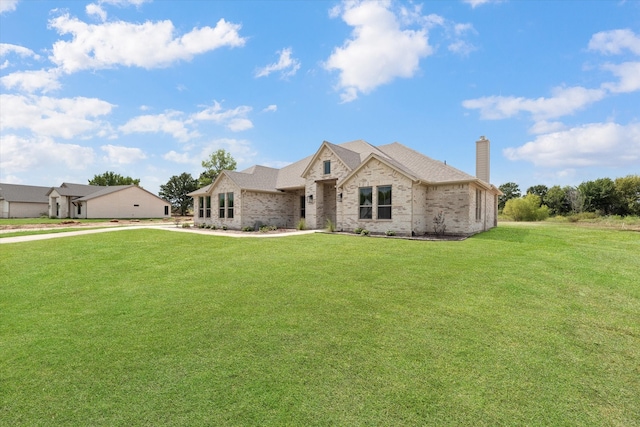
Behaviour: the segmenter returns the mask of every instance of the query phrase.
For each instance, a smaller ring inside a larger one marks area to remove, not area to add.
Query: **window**
[[[372,219],[372,212],[373,208],[372,199],[372,187],[363,187],[359,189],[359,219]]]
[[[206,218],[211,218],[211,196],[206,196],[205,199],[205,214]]]
[[[377,215],[377,219],[392,219],[392,186],[377,186],[378,195],[377,206],[378,204]]]
[[[225,216],[225,193],[219,193],[219,218],[224,218]]]
[[[300,218],[305,218],[306,212],[306,200],[304,195],[301,195],[300,198]]]
[[[482,217],[482,206],[481,199],[482,191],[478,189],[476,189],[476,204],[475,217],[476,221],[480,221]]]
[[[204,197],[200,196],[198,199],[198,205],[199,211],[198,216],[199,218],[203,218],[204,216],[204,201],[203,203]]]
[[[230,193],[226,193],[227,197],[227,218],[231,218],[230,219],[234,218],[234,193],[232,192],[228,192]]]
[[[169,215],[169,206],[164,206],[164,214],[165,216]]]
[[[324,161],[324,174],[327,175],[331,173],[331,161]]]

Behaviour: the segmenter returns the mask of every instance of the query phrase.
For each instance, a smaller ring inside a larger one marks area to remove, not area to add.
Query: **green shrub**
[[[336,226],[334,222],[330,219],[327,219],[326,222],[326,230],[330,232],[335,232],[336,228]]]
[[[296,226],[296,229],[299,230],[305,230],[307,229],[306,222],[304,218],[301,218],[298,222]]]
[[[182,228],[190,228],[191,226],[191,225],[187,223],[183,223],[182,226]]]
[[[394,236],[396,235],[395,231],[389,230],[388,229],[385,233],[386,236]]]
[[[243,228],[242,226],[242,231],[245,232],[253,232],[254,230],[254,228],[250,226],[244,226]]]
[[[259,231],[264,233],[277,230],[277,226],[269,225],[264,225],[259,228]]]
[[[363,230],[363,228],[359,227],[357,228],[355,228],[354,231],[355,234],[361,234]]]
[[[542,221],[549,217],[549,208],[545,205],[540,206],[540,197],[530,193],[524,197],[515,199],[511,199],[506,202],[503,213],[515,221]]]
[[[360,234],[362,236],[368,236],[370,235],[370,231],[365,229],[363,229]]]
[[[224,231],[225,231],[229,228],[225,225],[224,225],[220,228]]]

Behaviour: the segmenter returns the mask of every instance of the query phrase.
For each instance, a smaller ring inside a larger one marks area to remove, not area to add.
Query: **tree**
[[[558,184],[548,189],[543,199],[543,203],[548,207],[552,215],[563,215],[569,213],[571,210],[571,203],[569,199],[569,192],[572,187],[568,187],[561,188]]]
[[[629,175],[622,178],[616,178],[614,183],[616,192],[617,193],[615,214],[624,215],[640,215],[640,175]]]
[[[100,175],[95,175],[92,179],[88,181],[89,185],[106,186],[124,185],[128,185],[132,184],[138,186],[140,182],[140,179],[134,179],[128,176],[124,178],[122,175],[109,171],[108,171]]]
[[[604,215],[608,215],[612,213],[617,203],[617,194],[616,194],[614,181],[609,178],[602,178],[592,181],[587,181],[580,184],[578,188],[583,198],[583,204],[585,212],[595,212]]]
[[[223,170],[235,170],[237,165],[231,154],[222,149],[219,149],[210,155],[209,159],[202,161],[202,165],[205,169],[205,171],[201,173],[198,180],[201,187],[211,184]]]
[[[522,195],[517,184],[513,182],[507,182],[509,183],[502,184],[499,188],[503,194],[502,196],[499,196],[499,202],[498,206],[499,210],[503,210],[507,201],[511,199],[518,198]]]
[[[198,181],[193,178],[191,174],[185,172],[178,176],[172,176],[166,184],[160,186],[159,196],[170,203],[175,210],[179,211],[182,216],[186,215],[189,208],[193,207],[193,198],[187,195],[189,193],[198,189]]]
[[[547,206],[541,204],[540,197],[530,193],[524,197],[511,199],[506,202],[503,212],[506,215],[511,217],[515,221],[540,221],[546,219],[549,214],[549,210]]]
[[[532,194],[536,195],[540,197],[541,202],[543,201],[548,191],[548,187],[544,185],[534,185],[536,186],[529,187],[526,192],[526,194]]]

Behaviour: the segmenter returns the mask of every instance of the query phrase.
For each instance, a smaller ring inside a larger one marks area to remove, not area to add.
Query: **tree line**
[[[516,220],[541,220],[550,215],[569,215],[584,212],[589,212],[601,215],[618,215],[623,216],[640,215],[640,175],[629,175],[614,180],[610,178],[600,178],[595,180],[582,182],[578,187],[556,185],[549,188],[544,185],[536,185],[528,188],[523,197],[517,184],[513,182],[505,183],[499,187],[503,194],[499,199],[499,211],[512,217]]]

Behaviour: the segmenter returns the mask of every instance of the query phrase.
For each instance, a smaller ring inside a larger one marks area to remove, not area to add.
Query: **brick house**
[[[469,175],[442,162],[432,159],[397,142],[376,147],[364,141],[359,140],[336,145],[325,141],[313,155],[280,169],[256,166],[240,171],[223,171],[213,183],[189,194],[194,200],[194,222],[196,226],[203,224],[232,229],[270,225],[293,229],[302,218],[309,229],[325,228],[328,220],[332,222],[337,230],[352,231],[357,228],[366,229],[373,233],[392,231],[399,235],[421,235],[434,232],[434,218],[442,212],[446,234],[470,235],[496,227],[499,189],[489,183],[489,141],[482,136],[476,143],[476,176]]]

